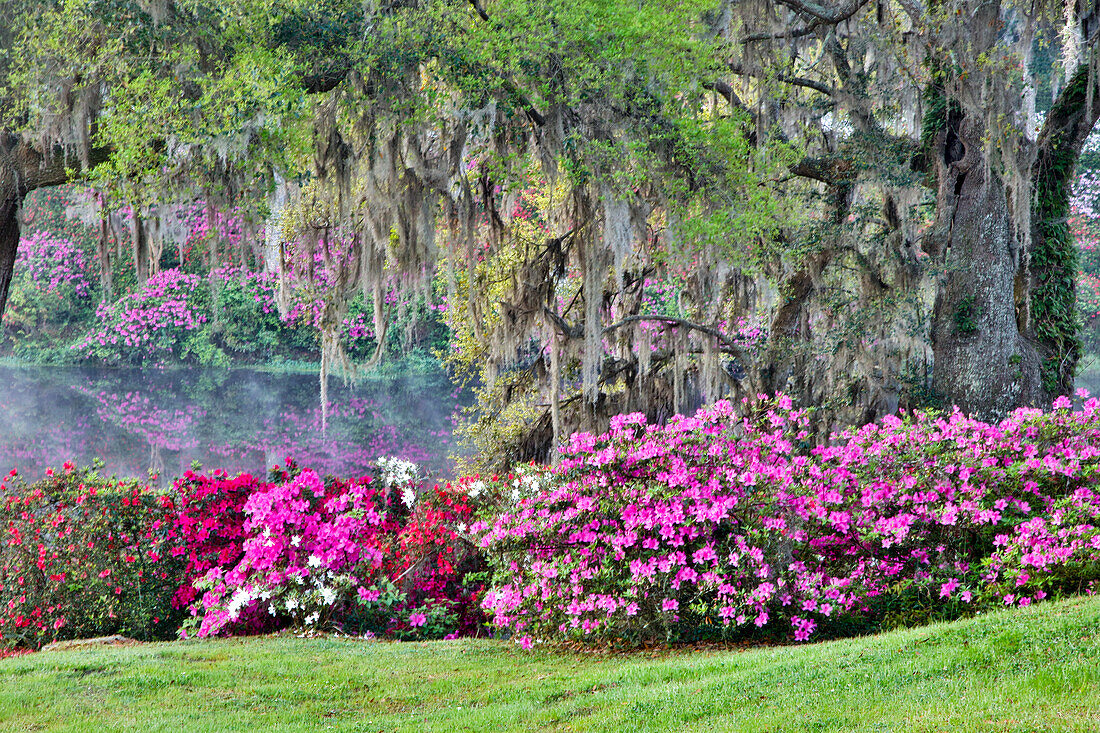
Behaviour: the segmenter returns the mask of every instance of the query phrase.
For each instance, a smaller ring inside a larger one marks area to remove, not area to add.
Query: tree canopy
[[[937,401],[989,416],[1069,391],[1080,349],[1074,312],[1075,251],[1065,223],[1070,176],[1096,118],[1096,19],[1092,5],[847,0],[834,5],[813,2],[469,0],[379,2],[0,1],[0,117],[0,307],[4,303],[18,239],[18,208],[29,189],[82,179],[133,211],[134,264],[141,275],[159,267],[146,239],[168,207],[201,199],[212,208],[239,207],[254,219],[255,263],[287,280],[315,278],[320,261],[330,325],[357,288],[373,296],[376,333],[384,329],[383,285],[443,290],[452,332],[451,363],[480,377],[482,420],[470,432],[509,460],[545,456],[567,428],[600,427],[611,413],[640,410],[658,419],[720,396],[787,390],[804,403],[824,406],[825,427]],[[324,352],[340,357],[330,328]]]

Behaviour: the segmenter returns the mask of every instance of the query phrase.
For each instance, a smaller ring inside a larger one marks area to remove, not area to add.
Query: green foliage
[[[252,360],[268,360],[277,355],[317,352],[317,336],[314,330],[302,325],[289,324],[281,319],[270,296],[257,288],[257,276],[239,271],[233,276],[210,278],[210,284],[213,310],[208,340],[221,346],[224,351],[237,359]]]
[[[171,602],[183,564],[171,554],[172,502],[134,480],[103,479],[92,469],[73,470],[69,465],[63,473],[29,485],[18,476],[8,476],[1,490],[0,518],[5,540],[0,545],[0,628],[5,642],[35,647],[56,639],[84,638],[119,633],[142,640],[172,638],[182,618]]]
[[[961,298],[954,314],[954,320],[957,331],[964,335],[969,335],[975,333],[978,329],[977,320],[981,314],[980,306],[976,306],[976,297],[972,294]]]
[[[1036,222],[1037,237],[1031,253],[1031,271],[1037,275],[1030,291],[1030,307],[1036,333],[1047,352],[1042,365],[1043,386],[1049,392],[1068,393],[1072,386],[1075,368],[1081,352],[1081,344],[1078,334],[1081,324],[1077,310],[1076,279],[1079,266],[1079,250],[1066,221],[1069,211],[1069,198],[1077,157],[1069,141],[1058,141],[1050,158],[1049,164],[1037,178],[1032,215]],[[1078,73],[1070,83],[1071,87],[1063,97],[1063,107],[1072,104],[1074,95],[1088,94],[1088,74]],[[1056,105],[1051,114],[1066,114],[1065,110]]]

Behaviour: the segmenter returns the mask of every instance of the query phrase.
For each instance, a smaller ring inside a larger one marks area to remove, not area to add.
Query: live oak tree
[[[1079,350],[1074,319],[1074,249],[1065,221],[1069,183],[1084,140],[1096,122],[1095,17],[1084,5],[849,0],[833,5],[798,0],[607,3],[503,0],[380,2],[0,2],[7,25],[0,30],[3,138],[0,153],[0,310],[18,243],[18,207],[29,189],[87,176],[141,213],[196,196],[269,214],[278,182],[290,182],[292,214],[274,239],[286,257],[330,257],[334,241],[347,248],[332,295],[333,316],[353,287],[373,297],[377,333],[385,326],[382,285],[444,290],[455,341],[452,362],[480,373],[483,416],[470,433],[502,460],[542,456],[570,428],[600,428],[615,411],[641,410],[660,418],[711,398],[785,389],[843,424],[936,398],[988,416],[1069,391]],[[1033,130],[1035,52],[1062,51],[1044,125]],[[675,306],[655,310],[648,284],[655,280],[675,288]]]
[[[1078,355],[1074,302],[1075,249],[1066,226],[1069,187],[1082,147],[1100,112],[1095,97],[1096,14],[1093,4],[950,2],[847,2],[835,6],[787,0],[741,14],[743,23],[731,44],[731,69],[735,74],[799,90],[776,116],[805,115],[834,122],[801,170],[831,189],[837,217],[855,218],[857,224],[816,249],[818,253],[793,274],[790,293],[804,308],[814,289],[798,286],[842,261],[857,268],[862,280],[857,299],[888,304],[890,313],[921,316],[922,307],[905,306],[905,294],[926,292],[932,392],[968,411],[995,416],[1021,405],[1040,405],[1071,389]],[[1063,51],[1050,108],[1040,129],[1032,129],[1036,98],[1033,55],[1053,44]],[[883,396],[897,395],[903,364],[920,351],[899,345],[893,359],[880,343],[873,369],[863,374]],[[874,208],[870,218],[856,211],[861,203]],[[898,333],[896,318],[885,320]]]

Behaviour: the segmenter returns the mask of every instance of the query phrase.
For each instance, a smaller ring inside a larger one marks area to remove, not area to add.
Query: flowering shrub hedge
[[[239,505],[240,494],[228,489],[228,479],[210,484],[206,496],[220,496],[211,504],[232,527],[215,538],[200,538],[209,548],[191,555],[190,573],[207,568],[193,583],[203,594],[191,600],[189,631],[201,636],[272,626],[289,626],[387,634],[406,639],[477,632],[481,619],[477,604],[480,585],[464,583],[466,574],[478,569],[479,559],[454,528],[472,513],[465,496],[436,487],[428,490],[403,475],[399,481],[385,471],[382,480],[361,479],[324,481],[313,472],[292,466],[277,482],[245,485],[249,496]],[[211,557],[214,546],[220,547],[218,563],[202,559]],[[181,588],[180,598],[188,598],[188,590]],[[382,464],[391,471],[402,466]]]
[[[759,402],[742,418],[726,402],[661,427],[646,424],[642,415],[618,416],[606,436],[574,435],[549,489],[477,528],[495,574],[484,607],[525,646],[538,638],[678,639],[710,627],[720,634],[785,620],[797,641],[807,639],[820,625],[896,607],[892,599],[921,597],[961,614],[984,603],[1027,605],[1052,593],[1087,590],[1100,573],[1100,494],[1093,489],[1100,460],[1100,403],[1092,398],[1076,413],[1063,397],[1051,413],[1022,409],[997,426],[961,416],[893,418],[841,435],[831,445],[813,448],[804,443],[806,418],[783,397]]]
[[[618,416],[606,435],[574,434],[558,468],[522,467],[509,476],[464,477],[449,485],[427,487],[411,462],[380,458],[377,476],[326,480],[291,463],[267,477],[187,474],[166,494],[71,468],[29,487],[13,474],[5,481],[0,531],[0,632],[6,641],[34,647],[54,638],[119,632],[143,638],[166,637],[188,615],[185,633],[203,636],[295,627],[418,638],[481,633],[486,609],[496,624],[525,646],[541,639],[615,640],[627,643],[766,633],[806,640],[816,632],[837,633],[860,622],[875,627],[960,615],[993,605],[1027,605],[1057,594],[1093,592],[1100,577],[1100,401],[1083,396],[1079,410],[1061,397],[1051,411],[1019,410],[996,426],[955,414],[888,417],[815,447],[808,440],[808,415],[782,396],[747,405],[741,413],[725,401],[662,426],[648,425],[642,415]]]
[[[276,302],[277,276],[226,265],[212,270],[207,279],[172,267],[150,277],[145,286],[110,303],[102,303],[95,309],[94,321],[71,349],[79,357],[112,364],[151,364],[175,362],[225,365],[230,355],[249,358],[314,356],[319,346],[317,328],[321,308],[320,301],[293,302],[290,312],[281,317]],[[365,310],[367,306],[360,293],[352,302],[352,310],[338,327],[339,337],[353,356],[363,358],[372,354],[375,342]],[[40,267],[46,285],[72,291],[72,274],[61,266]],[[55,240],[46,238],[44,243],[54,245]]]
[[[382,478],[324,479],[291,463],[264,482],[247,474],[231,477],[217,470],[210,476],[189,472],[167,493],[154,491],[136,481],[103,480],[90,469],[72,469],[28,486],[13,472],[2,485],[0,564],[0,644],[36,647],[57,639],[121,633],[141,639],[172,638],[186,620],[184,634],[252,633],[290,626],[415,638],[477,634],[484,628],[480,602],[482,562],[463,534],[472,514],[466,495],[444,487],[425,487],[410,463],[394,460],[380,462]]]
[[[170,603],[180,576],[179,562],[172,555],[173,504],[168,498],[135,481],[107,481],[87,469],[75,470],[68,463],[64,472],[29,485],[12,472],[0,486],[0,637],[5,643],[36,647],[54,640],[120,633],[141,639],[172,638],[183,616]]]

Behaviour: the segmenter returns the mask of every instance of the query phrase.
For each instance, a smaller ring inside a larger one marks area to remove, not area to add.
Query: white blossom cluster
[[[294,585],[288,584],[281,589],[278,598],[269,592],[260,593],[257,597],[261,600],[267,602],[267,611],[274,616],[284,612],[301,621],[301,625],[308,629],[316,629],[322,618],[327,618],[334,605],[340,597],[341,593],[351,587],[351,578],[347,575],[337,575],[330,571],[293,575],[290,579]],[[311,568],[320,568],[323,563],[317,555],[311,555],[306,563]]]
[[[480,479],[467,484],[467,493],[469,497],[475,499],[484,494],[487,488],[487,483]]]
[[[539,495],[545,489],[548,472],[544,467],[532,465],[521,465],[513,468],[513,476],[510,481],[501,486],[503,497],[516,504],[525,499]],[[490,484],[480,479],[468,483],[466,488],[467,494],[471,499],[477,499],[490,490]]]
[[[386,487],[399,487],[401,491],[401,500],[407,507],[412,508],[416,500],[416,492],[414,484],[419,475],[419,467],[414,463],[395,457],[379,457],[376,462],[381,474],[381,480]]]
[[[241,611],[248,607],[251,603],[259,598],[261,594],[260,588],[250,585],[243,586],[235,590],[226,608],[229,618],[234,621],[239,619]]]
[[[523,499],[535,497],[544,491],[546,487],[547,472],[544,467],[529,465],[520,465],[513,470],[514,476],[511,482],[509,497],[513,503],[518,503]]]

